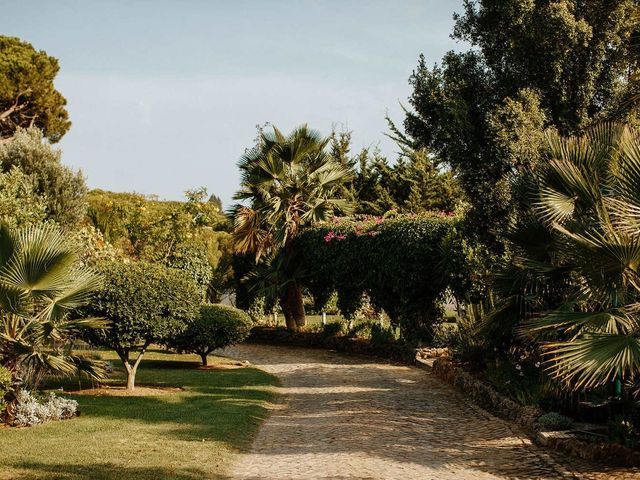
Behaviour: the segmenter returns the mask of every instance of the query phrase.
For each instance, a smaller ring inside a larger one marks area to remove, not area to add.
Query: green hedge
[[[360,305],[363,294],[368,294],[373,305],[384,310],[390,317],[393,324],[400,326],[403,338],[410,340],[429,340],[433,334],[433,326],[442,319],[442,300],[451,280],[450,266],[457,263],[450,257],[458,254],[450,248],[445,248],[445,241],[455,234],[457,219],[449,216],[432,214],[428,215],[409,215],[384,217],[344,218],[335,219],[304,230],[297,238],[295,246],[300,253],[305,278],[304,283],[314,298],[319,309],[328,300],[334,291],[338,293],[338,305],[343,315],[348,318],[353,315]]]

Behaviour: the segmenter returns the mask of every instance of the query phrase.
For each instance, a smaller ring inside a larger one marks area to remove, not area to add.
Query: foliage
[[[123,362],[129,375],[128,389],[135,389],[135,376],[137,368],[148,346],[155,342],[165,342],[181,333],[198,314],[201,296],[195,283],[182,272],[155,264],[144,262],[110,262],[101,264],[99,269],[105,280],[86,310],[89,314],[110,320],[109,330],[93,333],[89,338],[93,343],[113,349]],[[129,364],[130,353],[139,348],[138,357],[133,365]]]
[[[255,296],[246,310],[246,312],[249,316],[254,324],[263,324],[269,321],[267,317],[266,301],[264,296]]]
[[[10,370],[0,364],[0,419],[4,418],[5,409],[7,405],[7,401],[9,396],[13,391],[14,387],[14,381],[13,376]]]
[[[556,412],[549,412],[540,416],[537,421],[541,429],[545,431],[554,431],[567,430],[571,428],[573,424],[572,419]]]
[[[390,210],[396,210],[402,213],[421,213],[427,211],[453,211],[458,208],[462,201],[462,195],[459,187],[451,172],[439,170],[435,159],[424,149],[414,150],[400,142],[401,152],[394,164],[390,164],[377,148],[372,149],[364,148],[354,156],[350,156],[351,140],[351,132],[333,132],[331,136],[331,154],[346,169],[352,171],[351,179],[346,182],[342,193],[343,197],[354,203],[356,214],[381,215]]]
[[[10,139],[20,127],[24,128],[33,126],[42,130],[46,138],[53,142],[58,142],[71,126],[66,109],[66,99],[55,89],[54,80],[59,70],[58,60],[44,52],[35,50],[32,45],[17,38],[0,35],[0,141]]]
[[[207,290],[213,277],[213,271],[207,253],[206,246],[199,242],[193,242],[187,243],[185,242],[177,247],[168,257],[166,263],[167,266],[182,271],[192,279],[198,287],[201,292],[202,301],[206,298]]]
[[[370,327],[370,340],[373,345],[381,345],[390,343],[396,341],[395,335],[392,328],[390,327],[381,326],[379,323],[372,323]]]
[[[43,374],[52,373],[68,375],[84,372],[95,378],[101,378],[104,373],[102,364],[74,354],[70,349],[70,341],[87,330],[96,331],[105,327],[105,322],[94,318],[77,318],[74,314],[75,310],[85,305],[99,284],[99,278],[94,272],[80,265],[77,250],[55,226],[34,226],[19,230],[11,230],[0,224],[0,364],[11,371],[15,382],[21,381],[28,384],[35,384]]]
[[[519,201],[518,192],[512,190],[513,180],[540,160],[544,128],[553,127],[564,133],[577,133],[602,117],[609,115],[625,116],[635,107],[630,103],[620,103],[619,98],[631,71],[635,24],[631,13],[637,8],[632,0],[611,2],[603,0],[573,1],[512,0],[507,1],[465,0],[463,15],[457,15],[453,38],[471,43],[469,52],[447,52],[440,65],[429,68],[423,55],[410,78],[412,91],[401,137],[413,149],[427,148],[442,164],[449,166],[460,183],[470,204],[466,223],[470,240],[477,236],[496,253],[501,254],[503,227],[514,214],[514,206]]]
[[[88,218],[91,225],[101,233],[107,245],[113,245],[114,251],[121,251],[132,259],[164,264],[184,271],[197,282],[205,296],[210,300],[218,300],[230,289],[232,277],[230,235],[222,230],[226,228],[227,222],[217,205],[208,201],[206,188],[186,192],[187,202],[160,201],[154,198],[132,193],[117,193],[94,190],[88,194]]]
[[[222,299],[223,295],[233,290],[234,277],[233,266],[233,248],[231,236],[227,231],[216,231],[206,228],[199,232],[200,241],[205,245],[208,260],[212,271],[211,278],[207,287],[207,293],[206,298],[208,302],[215,303],[219,303]]]
[[[440,323],[434,330],[434,335],[432,343],[434,347],[452,347],[456,345],[459,337],[459,333],[456,324],[448,323]]]
[[[102,233],[105,240],[124,250],[128,255],[135,259],[141,259],[152,262],[164,262],[182,242],[199,241],[209,230],[220,230],[226,228],[226,219],[213,205],[198,203],[199,197],[189,196],[188,202],[162,201],[155,198],[133,193],[117,193],[93,189],[86,197],[89,205],[87,216],[90,223]],[[207,254],[215,256],[215,251]]]
[[[322,329],[321,331],[324,336],[330,337],[334,337],[343,334],[345,331],[345,323],[341,321],[333,321],[322,325]]]
[[[46,218],[46,200],[36,192],[35,182],[32,177],[26,175],[18,168],[15,167],[5,173],[0,172],[0,221],[13,228],[19,228],[40,223]]]
[[[636,448],[640,440],[640,434],[634,424],[634,420],[623,415],[617,415],[608,422],[608,436],[610,441],[624,445],[630,448]]]
[[[269,286],[279,300],[289,328],[294,329],[305,324],[305,317],[301,291],[296,278],[297,264],[291,250],[292,241],[303,227],[328,218],[337,211],[349,210],[349,202],[338,196],[350,173],[327,152],[328,140],[306,126],[300,126],[287,137],[274,127],[272,134],[261,132],[257,146],[246,152],[239,162],[241,174],[241,187],[233,199],[248,202],[248,206],[239,203],[233,207],[234,223],[233,237],[235,248],[238,253],[255,255],[256,261],[269,256],[269,261],[261,266],[262,275],[272,279]]]
[[[203,365],[207,365],[207,356],[217,349],[241,342],[247,337],[252,326],[251,318],[243,311],[230,306],[219,304],[205,304],[200,307],[200,314],[195,320],[191,321],[183,332],[169,341],[170,345],[182,352],[191,352],[200,355]]]
[[[18,129],[10,142],[0,146],[0,168],[5,173],[17,168],[34,182],[34,190],[46,204],[46,218],[53,220],[66,229],[71,229],[79,224],[84,217],[86,210],[86,186],[84,177],[81,173],[61,164],[61,151],[53,148],[43,137],[43,133],[34,127],[26,129]]]
[[[367,294],[373,307],[384,310],[389,316],[393,325],[400,326],[403,337],[409,340],[430,339],[433,333],[432,327],[440,322],[442,314],[440,302],[448,285],[448,280],[444,274],[449,259],[443,257],[442,243],[456,223],[455,219],[446,215],[431,214],[418,216],[365,217],[361,219],[337,218],[307,229],[301,233],[295,245],[296,250],[300,252],[305,285],[320,305],[326,302],[333,292],[337,292],[340,311],[347,318],[353,318],[362,304],[363,295]]]
[[[77,247],[79,254],[80,260],[84,265],[93,266],[99,263],[104,262],[120,260],[124,260],[125,256],[123,251],[115,247],[105,240],[101,232],[92,225],[85,225],[71,232],[71,239]]]
[[[19,427],[28,427],[52,421],[56,421],[71,418],[77,415],[78,402],[74,400],[57,397],[54,393],[50,393],[42,403],[30,392],[24,389],[19,391],[16,395],[14,410],[14,414],[11,425]]]
[[[518,332],[541,343],[548,362],[548,370],[556,378],[576,389],[589,389],[608,384],[617,378],[635,380],[640,372],[640,331],[637,320],[639,289],[637,281],[640,262],[640,232],[637,213],[640,208],[637,186],[640,182],[640,138],[637,129],[615,124],[602,124],[590,130],[584,136],[563,138],[551,132],[548,137],[549,147],[548,158],[532,179],[530,188],[532,208],[524,213],[508,235],[515,257],[495,273],[494,288],[501,298],[495,309],[483,322],[493,338],[497,332]]]
[[[199,226],[214,226],[221,223],[222,206],[219,198],[214,195],[209,196],[207,189],[204,186],[196,189],[186,190],[185,195],[186,199],[185,208],[191,215],[195,224]]]

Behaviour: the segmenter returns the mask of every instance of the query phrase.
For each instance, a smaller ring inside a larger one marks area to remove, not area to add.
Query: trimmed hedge
[[[313,296],[318,310],[327,302],[333,292],[337,292],[340,311],[347,319],[358,310],[363,294],[367,294],[375,307],[383,309],[389,316],[393,324],[400,327],[403,338],[410,341],[432,339],[434,325],[442,320],[441,300],[449,284],[448,264],[450,252],[444,248],[445,239],[454,233],[457,219],[446,215],[425,215],[392,215],[388,217],[337,218],[306,229],[296,238],[295,247],[300,253],[302,266],[305,275],[303,282]]]

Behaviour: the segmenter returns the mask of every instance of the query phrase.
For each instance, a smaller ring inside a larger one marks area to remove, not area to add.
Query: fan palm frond
[[[42,373],[71,374],[78,370],[78,364],[64,348],[71,340],[89,329],[102,329],[107,327],[105,320],[92,318],[72,318],[73,312],[87,303],[93,291],[98,288],[100,279],[93,271],[80,265],[75,247],[70,246],[62,232],[53,226],[36,226],[15,232],[0,225],[0,244],[8,247],[0,258],[0,360],[11,367],[14,372],[29,372],[39,377]],[[103,368],[97,363],[91,367],[91,375],[98,375]]]

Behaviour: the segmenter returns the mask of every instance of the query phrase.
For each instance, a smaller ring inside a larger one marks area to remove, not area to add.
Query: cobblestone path
[[[233,479],[251,480],[320,479],[450,480],[501,479],[639,479],[640,473],[627,471],[598,472],[588,465],[558,457],[535,445],[507,423],[466,402],[459,394],[423,369],[387,364],[328,351],[283,347],[244,345],[227,350],[225,354],[251,362],[281,379],[280,400],[258,434],[249,453],[241,455],[232,474]]]

